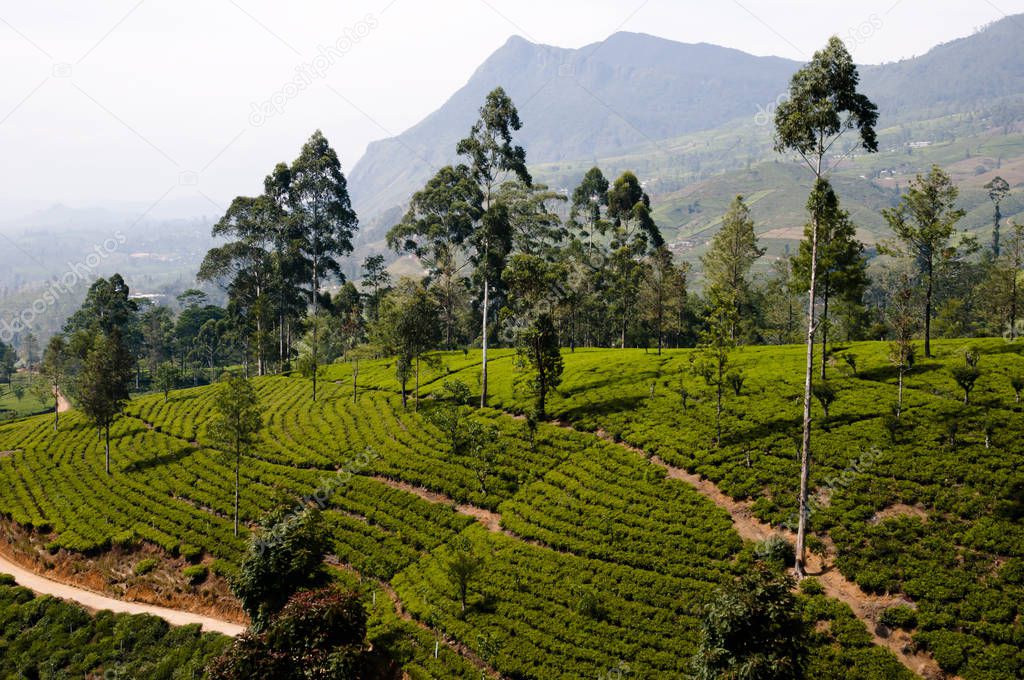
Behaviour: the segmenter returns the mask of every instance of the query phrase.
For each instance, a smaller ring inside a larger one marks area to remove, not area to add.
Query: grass
[[[22,373],[18,373],[12,376],[10,383],[0,383],[0,422],[13,419],[42,413],[48,410],[52,413],[53,405],[52,400],[43,401],[39,393],[38,384],[39,378]],[[18,393],[19,389],[21,391],[20,398]]]

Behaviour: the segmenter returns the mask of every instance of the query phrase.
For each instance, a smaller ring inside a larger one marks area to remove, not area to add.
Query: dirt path
[[[946,676],[929,654],[913,651],[910,636],[902,631],[894,631],[884,637],[878,634],[877,623],[879,614],[888,607],[909,602],[906,598],[890,596],[876,596],[865,593],[854,583],[845,578],[834,566],[830,557],[808,554],[807,573],[820,581],[826,595],[844,602],[866,626],[876,644],[890,650],[903,665],[913,672],[925,678],[942,678]],[[750,503],[735,500],[724,493],[712,482],[688,471],[670,465],[657,456],[648,456],[640,449],[615,440],[607,433],[599,429],[595,434],[605,440],[616,444],[645,457],[652,463],[665,469],[668,477],[687,483],[730,515],[736,531],[743,539],[758,542],[778,534],[794,542],[796,536],[788,530],[775,528],[753,516]],[[557,423],[561,428],[574,429],[566,423]]]
[[[172,625],[201,624],[204,630],[217,632],[230,636],[236,636],[244,630],[244,626],[189,612],[151,605],[120,600],[48,579],[16,564],[0,554],[0,573],[7,573],[13,576],[18,584],[31,590],[36,593],[73,601],[92,611],[107,610],[120,613],[135,614],[150,614],[162,618]]]
[[[63,413],[69,411],[72,407],[70,402],[62,392],[58,389],[56,393],[57,401],[57,409],[58,413]]]
[[[390,487],[413,494],[428,502],[455,506],[456,512],[475,518],[489,530],[493,532],[501,532],[501,514],[477,506],[466,504],[458,504],[447,495],[381,475],[376,475],[371,478]]]

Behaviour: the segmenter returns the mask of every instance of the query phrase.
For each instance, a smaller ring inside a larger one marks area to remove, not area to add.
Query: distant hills
[[[440,166],[455,160],[454,144],[466,134],[486,93],[501,84],[517,104],[524,126],[520,135],[537,178],[557,188],[571,187],[589,166],[599,162],[609,175],[627,168],[637,170],[652,196],[662,228],[681,239],[701,225],[711,234],[719,199],[745,187],[766,192],[759,217],[777,229],[800,223],[800,175],[756,166],[780,161],[770,146],[770,113],[800,62],[774,57],[757,57],[738,50],[706,44],[685,44],[642,34],[618,32],[602,42],[575,49],[538,45],[514,36],[481,65],[466,84],[439,109],[399,136],[373,143],[349,174],[350,186],[361,221],[360,250],[381,250],[383,234],[400,216],[408,197]],[[852,192],[864,199],[863,213],[890,202],[902,175],[930,162],[952,161],[933,150],[958,141],[968,159],[973,149],[989,159],[971,166],[969,177],[980,176],[1024,153],[1019,140],[1005,140],[1005,154],[997,147],[981,150],[995,131],[1012,136],[1024,119],[1024,53],[1019,49],[1024,23],[1023,15],[1005,18],[968,37],[940,45],[920,57],[861,69],[863,89],[879,105],[886,149],[896,156],[855,163],[844,171],[852,185],[863,176],[873,184]],[[866,226],[877,229],[877,217]]]

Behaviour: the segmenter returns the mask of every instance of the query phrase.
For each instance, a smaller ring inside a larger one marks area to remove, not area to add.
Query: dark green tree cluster
[[[362,329],[350,327],[354,303],[352,286],[344,286],[333,299],[323,286],[331,281],[344,281],[339,258],[351,253],[358,223],[348,195],[347,184],[338,156],[320,131],[314,132],[292,164],[279,163],[264,180],[264,192],[257,197],[238,196],[212,230],[214,236],[228,239],[227,243],[208,252],[199,270],[199,280],[220,283],[228,293],[227,318],[246,362],[252,358],[257,376],[273,370],[287,370],[302,341],[306,366],[310,366],[314,401],[316,397],[316,380],[319,366],[336,358],[336,353],[324,346],[328,327],[358,336]]]

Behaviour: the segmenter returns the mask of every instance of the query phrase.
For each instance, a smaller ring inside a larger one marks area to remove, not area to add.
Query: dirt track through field
[[[913,651],[910,636],[903,631],[894,631],[883,637],[877,630],[877,617],[885,609],[894,605],[909,603],[907,599],[891,596],[878,596],[865,593],[854,583],[845,578],[835,567],[831,558],[808,554],[807,575],[818,579],[826,595],[844,602],[866,626],[876,644],[890,650],[903,665],[916,674],[929,679],[947,677],[929,654]],[[725,494],[712,482],[681,468],[673,467],[657,456],[647,456],[643,450],[615,440],[607,433],[598,429],[597,436],[646,458],[653,464],[665,469],[668,477],[687,483],[730,515],[735,529],[744,540],[759,542],[777,534],[795,542],[795,536],[791,531],[775,528],[753,516],[750,502],[738,501]],[[556,423],[561,427],[574,430],[570,424]]]
[[[0,555],[0,572],[12,575],[18,584],[42,595],[50,595],[61,599],[73,601],[92,611],[107,610],[120,613],[133,614],[149,614],[157,616],[176,626],[200,623],[205,631],[214,631],[230,636],[236,636],[244,630],[244,626],[189,612],[146,604],[121,600],[109,597],[87,590],[48,579],[13,562],[4,555]]]

